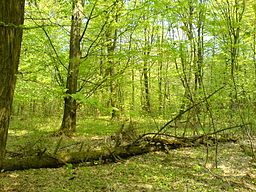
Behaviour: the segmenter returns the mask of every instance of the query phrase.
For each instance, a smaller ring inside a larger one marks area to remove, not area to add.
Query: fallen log
[[[111,148],[107,148],[99,150],[93,150],[63,153],[52,154],[46,153],[46,150],[43,150],[42,153],[38,153],[34,155],[20,158],[13,158],[5,159],[2,171],[8,171],[29,169],[46,168],[55,168],[60,167],[67,164],[83,164],[88,162],[92,165],[101,163],[112,162],[122,159],[128,158],[132,156],[139,155],[150,152],[159,151],[169,151],[169,149],[175,149],[183,147],[192,147],[201,144],[205,144],[211,140],[214,140],[215,143],[217,139],[209,137],[207,141],[202,140],[202,138],[194,139],[196,138],[179,138],[171,139],[159,137],[155,138],[150,137],[146,137],[139,142]],[[233,138],[227,139],[219,138],[219,142],[224,142],[237,141]]]
[[[93,164],[99,161],[104,162],[108,162],[115,161],[121,158],[128,158],[128,157],[150,152],[158,150],[156,146],[148,145],[143,146],[141,145],[125,145],[127,146],[122,146],[111,149],[94,150],[77,152],[61,153],[55,154],[57,155],[46,154],[23,157],[24,158],[10,158],[5,160],[3,164],[3,171],[23,170],[25,169],[48,168],[55,168],[60,167],[66,164],[74,164],[90,162]]]

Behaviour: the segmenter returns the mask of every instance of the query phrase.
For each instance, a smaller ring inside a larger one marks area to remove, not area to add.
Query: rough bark
[[[123,147],[118,147],[114,149],[104,150],[81,151],[81,152],[60,153],[56,155],[47,155],[47,154],[40,156],[32,156],[21,158],[7,159],[4,163],[3,167],[5,171],[17,170],[21,170],[35,168],[53,168],[60,167],[68,163],[76,164],[81,163],[85,163],[89,162],[92,165],[99,162],[109,162],[114,161],[120,158],[126,158],[130,156],[137,155],[148,152],[154,150],[154,148],[146,147],[142,148],[138,146],[125,146]]]
[[[117,160],[128,158],[132,156],[139,155],[150,152],[159,151],[163,151],[170,152],[171,149],[177,149],[183,147],[190,147],[207,144],[208,145],[218,142],[234,142],[238,139],[234,138],[220,138],[217,140],[209,135],[205,135],[196,137],[186,138],[173,138],[173,136],[164,135],[163,137],[151,138],[153,137],[142,137],[133,143],[122,146],[111,148],[99,150],[82,151],[78,152],[60,153],[54,155],[45,153],[46,149],[41,153],[37,153],[36,155],[22,158],[15,158],[6,160],[3,165],[4,171],[21,170],[35,168],[53,168],[60,167],[66,164],[77,164],[92,165],[105,163],[119,161]],[[153,136],[156,133],[152,133]]]
[[[59,132],[65,134],[65,135],[69,135],[76,131],[76,114],[77,106],[76,99],[72,97],[72,94],[76,94],[77,90],[77,85],[79,70],[80,60],[81,56],[80,45],[80,27],[81,23],[82,5],[81,0],[75,0],[73,3],[73,11],[71,27],[70,46],[69,61],[68,74],[66,84],[66,89],[67,89],[65,98],[64,99],[64,110],[62,124],[60,129]]]
[[[9,123],[12,103],[15,85],[18,68],[20,52],[22,37],[22,27],[19,25],[22,25],[24,20],[24,0],[4,0],[0,2],[0,66],[0,168],[1,170],[3,160],[5,155],[5,150],[7,139]]]

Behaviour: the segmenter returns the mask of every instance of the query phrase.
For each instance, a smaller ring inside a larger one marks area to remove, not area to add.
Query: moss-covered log
[[[6,159],[4,162],[4,171],[21,170],[35,168],[53,168],[60,167],[66,164],[72,164],[85,163],[89,162],[93,164],[96,162],[98,163],[111,162],[121,159],[129,158],[129,157],[146,153],[156,151],[160,151],[179,148],[184,147],[190,147],[201,144],[206,144],[206,142],[216,142],[215,138],[208,138],[205,141],[202,137],[194,138],[183,138],[169,139],[160,137],[156,138],[147,137],[139,142],[134,143],[112,148],[107,148],[99,150],[93,150],[76,152],[62,153],[58,153],[54,155],[45,153],[41,154],[40,153],[33,156],[29,156],[21,158],[16,158]],[[234,138],[230,139],[224,139],[222,138],[218,141],[225,142],[234,141]]]
[[[69,163],[73,164],[89,162],[93,163],[97,161],[108,162],[115,161],[120,158],[127,158],[132,156],[141,154],[146,153],[157,150],[157,147],[149,144],[147,145],[129,145],[117,147],[110,149],[95,150],[76,152],[63,153],[59,153],[55,155],[47,154],[29,156],[21,158],[11,158],[4,161],[4,171],[17,170],[21,170],[35,168],[50,168],[59,167]]]

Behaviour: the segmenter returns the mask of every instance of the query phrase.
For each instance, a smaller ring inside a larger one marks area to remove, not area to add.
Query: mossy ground
[[[0,173],[0,191],[7,192],[15,191],[26,192],[60,192],[64,191],[75,192],[81,191],[82,192],[112,191],[121,192],[136,191],[140,192],[145,191],[178,191],[182,192],[187,191],[256,191],[256,165],[252,158],[244,154],[241,150],[238,143],[218,144],[218,154],[216,160],[216,147],[212,146],[208,147],[208,159],[207,156],[207,147],[203,146],[192,148],[183,148],[169,151],[169,153],[160,152],[150,153],[134,157],[114,163],[97,165],[96,162],[94,166],[82,165],[77,166],[71,165],[67,165],[63,167],[54,169],[34,169]],[[53,119],[33,119],[29,120],[14,120],[11,125],[7,150],[11,151],[24,150],[24,146],[32,146],[31,148],[47,147],[49,151],[54,150],[59,138],[50,137],[51,133],[58,127],[59,122]],[[84,141],[91,147],[97,147],[97,144],[101,143],[107,135],[114,133],[119,128],[119,123],[110,123],[106,120],[85,119],[78,124],[78,132],[73,138],[65,138],[62,144],[62,150],[71,150],[79,148],[79,142]],[[73,143],[78,143],[77,145],[68,146]],[[143,126],[148,126],[144,122]]]

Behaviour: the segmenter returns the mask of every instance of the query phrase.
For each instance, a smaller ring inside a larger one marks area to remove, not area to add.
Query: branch
[[[194,104],[185,110],[181,112],[171,120],[169,121],[161,128],[159,130],[156,134],[155,132],[155,136],[153,138],[157,136],[160,132],[164,130],[166,127],[177,119],[181,117],[181,116],[189,111],[195,107],[203,103],[208,100],[208,99],[214,95],[226,86],[224,84],[223,86],[219,88],[199,102]]]
[[[88,48],[86,52],[86,55],[82,57],[81,58],[81,59],[85,59],[89,56],[90,52],[91,49],[100,37],[100,36],[104,30],[105,27],[108,23],[109,15],[112,11],[113,13],[114,6],[116,2],[116,0],[110,7],[109,5],[108,11],[106,13],[107,17],[106,15],[106,19],[101,28],[95,39],[93,41]],[[99,43],[95,45],[96,47]],[[112,9],[109,8],[113,7],[112,8]],[[90,19],[89,17],[88,20]],[[89,25],[89,22],[88,23]]]
[[[43,26],[42,29],[47,37],[53,50],[54,50],[55,55],[57,56],[58,60],[63,67],[68,71],[67,67],[64,65],[59,56],[57,50],[56,50],[50,37],[46,30],[45,30]]]
[[[85,33],[87,30],[89,23],[92,18],[92,14],[93,14],[95,8],[98,1],[99,0],[96,0],[90,13],[89,16],[85,25],[85,27],[79,41],[81,42],[85,34]]]
[[[200,138],[212,135],[225,131],[231,129],[238,128],[238,127],[242,128],[244,126],[252,124],[250,123],[246,123],[244,124],[236,125],[228,127],[215,131],[211,133],[204,134],[198,137],[197,138],[197,139]]]
[[[81,57],[81,59],[85,59],[89,56],[90,52],[91,49],[96,42],[99,38],[105,27],[107,23],[107,21],[105,21],[105,22],[101,28],[101,29],[97,36],[94,40],[90,45],[88,48],[85,56]]]

